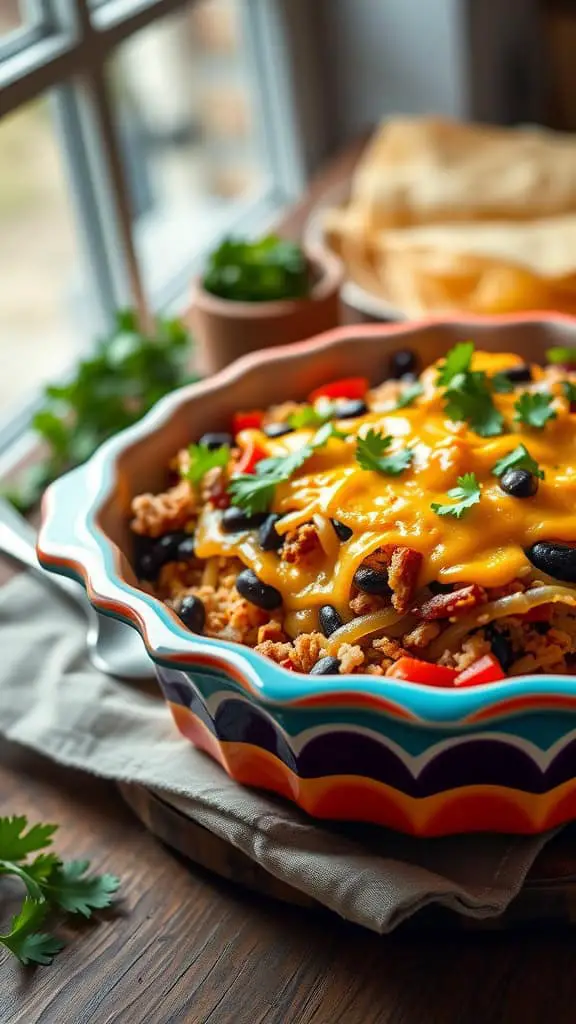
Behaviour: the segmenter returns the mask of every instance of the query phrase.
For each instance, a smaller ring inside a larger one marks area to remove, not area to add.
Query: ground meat
[[[381,663],[377,664],[368,664],[365,669],[365,673],[369,675],[378,676],[385,676],[386,670],[393,662],[388,659],[384,659]]]
[[[302,634],[294,639],[294,652],[293,659],[297,670],[308,673],[317,661],[324,656],[326,639],[321,633],[311,633],[309,634]]]
[[[339,670],[341,674],[348,674],[354,672],[355,669],[363,665],[365,658],[364,652],[360,646],[345,643],[340,645],[337,651],[337,656],[341,663]]]
[[[288,639],[287,635],[284,631],[280,622],[276,620],[271,620],[258,628],[257,643],[262,644],[267,641],[271,641],[277,643],[285,643]]]
[[[455,666],[460,672],[467,668],[481,657],[491,652],[491,645],[482,632],[471,635],[463,643],[461,651],[455,655],[451,655],[447,652],[439,659],[439,663]]]
[[[392,554],[388,574],[388,583],[392,590],[392,605],[399,613],[404,614],[409,608],[416,589],[419,574],[423,559],[422,554],[406,547],[396,547]]]
[[[495,588],[488,588],[486,592],[488,601],[492,602],[500,598],[516,593],[520,593],[526,591],[526,585],[519,579],[515,579],[503,586]]]
[[[227,492],[228,482],[228,477],[226,471],[223,467],[217,466],[211,468],[204,476],[201,483],[201,497],[203,502],[208,503],[213,507],[220,509],[227,508],[230,503],[230,499]]]
[[[132,502],[132,512],[134,517],[131,522],[131,529],[137,534],[152,537],[159,537],[166,533],[184,528],[197,511],[197,504],[195,491],[189,481],[181,480],[176,485],[165,492],[155,495],[148,493],[135,497]]]
[[[283,643],[270,640],[265,641],[256,645],[255,650],[259,653],[269,658],[278,664],[287,661],[291,661],[291,656],[293,652],[293,646],[290,642]]]
[[[487,598],[486,591],[477,584],[472,584],[448,593],[438,593],[423,603],[416,611],[424,620],[433,620],[449,618],[460,615],[486,602]]]
[[[372,644],[373,648],[379,652],[384,656],[394,661],[398,660],[400,657],[407,656],[408,653],[398,642],[391,638],[385,637],[373,640]]]
[[[408,648],[421,649],[425,648],[430,643],[441,633],[441,627],[435,622],[422,622],[417,625],[409,632],[404,635],[402,639],[403,645]]]
[[[202,565],[185,562],[171,562],[164,565],[160,570],[156,584],[156,593],[164,599],[169,598],[176,598],[189,592],[191,588],[201,586],[203,571]]]
[[[301,564],[311,558],[321,550],[320,542],[317,529],[313,523],[305,523],[287,534],[281,551],[281,556],[283,560],[292,564]]]
[[[378,595],[373,595],[361,592],[357,592],[352,598],[349,603],[349,607],[354,614],[359,616],[372,613],[382,609],[386,606],[386,599]]]

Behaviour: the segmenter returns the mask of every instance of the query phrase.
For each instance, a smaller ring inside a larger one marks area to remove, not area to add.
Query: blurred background
[[[111,321],[112,311],[133,298],[136,284],[152,309],[178,311],[185,303],[189,281],[208,251],[226,232],[264,231],[301,195],[317,169],[388,115],[432,113],[510,125],[538,123],[567,131],[576,131],[576,5],[573,0],[511,0],[501,5],[472,0],[287,0],[0,0],[0,450],[23,433],[37,402],[39,389],[46,381],[67,373]]]

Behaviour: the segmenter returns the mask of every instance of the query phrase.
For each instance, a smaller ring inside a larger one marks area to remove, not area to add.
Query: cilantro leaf
[[[410,464],[414,454],[411,449],[403,448],[389,456],[385,453],[394,439],[389,435],[385,436],[371,429],[364,438],[358,436],[356,451],[356,460],[363,469],[393,476],[401,474]]]
[[[233,504],[245,510],[249,516],[268,511],[273,501],[276,486],[284,480],[282,476],[248,474],[240,474],[232,479],[227,487]]]
[[[199,482],[208,471],[217,466],[227,466],[230,456],[230,449],[226,444],[216,449],[211,449],[203,444],[191,444],[188,449],[190,461],[188,467],[182,472],[182,476],[195,484]]]
[[[346,440],[348,435],[337,428],[333,422],[329,422],[324,424],[315,434],[310,444],[310,447],[315,450],[324,446],[331,438],[339,440]]]
[[[490,380],[491,389],[496,393],[500,393],[504,394],[512,392],[514,388],[513,382],[509,378],[505,372],[501,372],[494,374]]]
[[[576,402],[576,384],[570,381],[562,381],[562,390],[564,395],[570,403]]]
[[[554,347],[546,351],[546,359],[548,363],[555,364],[559,364],[572,365],[576,364],[576,347]]]
[[[436,380],[437,386],[449,386],[455,376],[469,371],[474,350],[474,343],[470,341],[456,344],[447,354],[444,361],[439,366]]]
[[[69,913],[78,913],[89,918],[93,909],[100,909],[110,906],[113,896],[120,884],[120,879],[109,874],[85,876],[90,863],[85,860],[77,860],[56,866],[45,883],[44,891],[49,900]]]
[[[39,902],[26,897],[19,913],[13,917],[9,933],[0,936],[0,943],[8,949],[24,964],[35,963],[45,965],[51,964],[54,955],[63,948],[63,943],[49,934],[35,932],[36,927],[44,920],[49,905],[45,901]]]
[[[462,476],[457,478],[457,486],[448,491],[448,496],[454,500],[455,504],[450,504],[432,503],[431,509],[440,516],[451,516],[459,520],[468,509],[479,502],[481,490],[480,485],[474,473],[467,473]]]
[[[452,383],[445,393],[445,411],[449,418],[456,421],[466,421],[475,432],[484,437],[496,436],[503,432],[504,424],[504,419],[502,415],[493,403],[486,376],[483,372],[471,372],[454,377]]]
[[[543,479],[545,475],[524,445],[520,444],[512,451],[496,462],[491,471],[498,477],[501,477],[507,470],[512,468],[519,469],[524,469],[530,472],[538,478]]]
[[[397,398],[393,409],[400,409],[410,406],[414,401],[414,400],[422,394],[424,390],[423,385],[418,381],[414,382],[414,383],[407,385]]]
[[[517,400],[514,407],[516,411],[515,420],[537,429],[542,429],[548,421],[556,418],[558,413],[551,407],[553,399],[551,394],[540,392],[523,392]]]
[[[26,831],[28,822],[25,816],[14,816],[12,817],[0,817],[0,859],[6,861],[18,861],[24,859],[29,853],[37,851],[51,845],[53,836],[59,826],[50,824],[40,824],[32,826]]]
[[[313,405],[303,405],[288,417],[288,424],[295,429],[320,426],[333,417],[334,413],[333,404],[328,404],[326,408],[321,410]]]

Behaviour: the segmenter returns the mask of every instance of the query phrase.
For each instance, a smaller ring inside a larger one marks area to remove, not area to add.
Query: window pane
[[[158,283],[158,271],[166,279],[174,275],[217,232],[225,231],[245,205],[263,192],[266,182],[251,91],[246,48],[241,33],[239,3],[232,0],[205,0],[151,24],[123,45],[114,59],[111,80],[114,92],[117,124],[131,192],[138,242],[148,284]]]
[[[0,121],[0,324],[0,421],[9,416],[42,384],[60,374],[78,354],[78,329],[74,329],[71,315],[74,304],[78,303],[79,261],[65,179],[59,157],[48,101],[44,99],[33,103]],[[85,319],[83,315],[79,324],[86,331]]]

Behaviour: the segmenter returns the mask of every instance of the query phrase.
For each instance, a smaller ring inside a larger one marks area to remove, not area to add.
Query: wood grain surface
[[[59,767],[7,742],[0,742],[0,814],[26,813],[31,819],[60,822],[56,848],[63,858],[88,857],[96,871],[109,870],[122,876],[121,903],[95,926],[88,922],[66,932],[70,944],[50,968],[22,969],[11,957],[0,953],[0,1024],[369,1024],[572,1024],[576,1019],[576,945],[572,932],[409,935],[401,932],[383,940],[324,913],[273,902],[188,865],[154,839],[123,802],[114,785]],[[344,154],[317,183],[286,225],[287,233],[297,235],[312,200],[353,166],[359,147]],[[6,922],[9,906],[0,904],[1,923]]]

